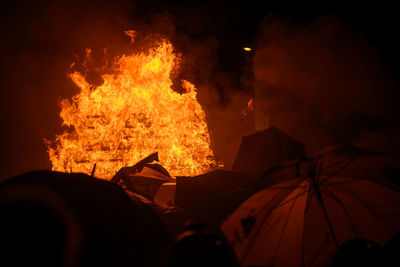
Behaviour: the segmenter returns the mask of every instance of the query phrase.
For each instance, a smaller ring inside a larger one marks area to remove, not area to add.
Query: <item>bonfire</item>
[[[210,138],[206,121],[206,114],[197,100],[197,92],[194,84],[186,80],[180,81],[185,92],[181,93],[175,92],[172,88],[171,72],[177,67],[178,58],[171,43],[165,39],[161,39],[158,44],[144,52],[134,52],[114,58],[112,73],[102,74],[104,83],[98,86],[90,84],[82,73],[75,71],[68,74],[81,91],[70,99],[65,99],[60,102],[61,110],[60,114],[65,130],[62,134],[56,136],[55,140],[48,143],[48,151],[53,170],[57,171],[90,173],[96,163],[96,176],[109,180],[121,167],[130,166],[152,153],[158,151],[161,164],[173,175],[197,175],[205,172],[215,163],[212,150],[210,148]],[[135,31],[126,31],[133,43],[135,35]]]

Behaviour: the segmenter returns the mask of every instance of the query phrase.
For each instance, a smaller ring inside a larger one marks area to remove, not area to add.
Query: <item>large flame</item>
[[[207,171],[214,162],[212,152],[210,148],[210,140],[204,112],[196,99],[196,90],[193,84],[185,80],[181,81],[186,93],[180,94],[171,89],[172,82],[170,74],[177,60],[172,44],[166,40],[162,40],[158,46],[146,52],[135,53],[128,55],[124,55],[115,59],[113,73],[101,75],[105,83],[97,87],[88,83],[80,72],[74,72],[69,75],[74,82],[82,91],[70,100],[66,99],[61,101],[61,116],[64,125],[69,126],[68,130],[56,137],[56,141],[48,144],[49,154],[53,170],[90,173],[96,162],[96,176],[110,179],[122,166],[129,166],[158,150],[161,164],[169,170],[172,175],[195,175]],[[133,38],[134,34],[131,30],[128,34]]]

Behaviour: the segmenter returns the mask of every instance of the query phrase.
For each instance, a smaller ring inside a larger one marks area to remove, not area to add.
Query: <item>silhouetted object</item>
[[[163,183],[158,189],[155,195],[154,196],[153,200],[156,205],[158,205],[166,207],[174,206],[175,204],[176,185],[176,181],[171,181],[169,182]]]
[[[400,266],[400,232],[395,235],[385,244],[383,253],[383,257],[385,261],[385,265],[384,266],[396,267]]]
[[[39,171],[24,174],[8,180],[0,184],[0,261],[2,266],[10,260],[17,266],[146,266],[147,262],[163,247],[172,242],[172,236],[154,213],[142,203],[132,201],[119,186],[112,183],[94,178],[84,174],[70,174],[46,171]]]
[[[122,167],[117,173],[111,180],[111,181],[120,185],[126,190],[139,194],[145,197],[149,200],[152,201],[160,185],[171,180],[172,180],[170,175],[167,170],[158,164],[150,164],[154,161],[158,161],[158,153],[154,153],[139,162],[131,167]]]
[[[269,170],[273,167],[283,162],[305,157],[306,154],[304,145],[274,127],[270,127],[270,128],[242,138],[242,141],[237,155],[232,166],[233,170],[251,173],[259,175]]]
[[[266,187],[273,184],[278,183],[298,177],[292,173],[288,175],[269,175],[269,173],[284,169],[287,167],[291,168],[295,172],[300,170],[297,165],[303,165],[304,166],[312,164],[312,159],[316,159],[321,158],[324,164],[323,168],[325,172],[337,170],[343,171],[346,176],[350,178],[351,176],[360,177],[373,180],[378,182],[382,180],[394,182],[400,185],[400,156],[383,153],[379,153],[361,148],[356,146],[348,145],[333,145],[335,146],[330,146],[310,157],[281,164],[281,165],[276,166],[269,171],[263,174],[258,184],[255,189]]]
[[[173,247],[171,258],[169,263],[169,267],[185,267],[189,266],[194,267],[234,267],[238,266],[235,256],[228,244],[223,238],[212,232],[207,231],[205,225],[197,223],[186,225],[185,232],[178,236],[174,248]]]
[[[191,218],[187,213],[187,212],[180,208],[175,206],[171,206],[162,210],[159,210],[158,213],[160,217],[165,224],[170,230],[174,236],[177,236],[183,232],[185,223],[191,220]]]
[[[148,164],[154,162],[152,161],[156,161],[159,162],[158,153],[159,152],[156,152],[152,154],[143,159],[134,165],[129,167],[122,167],[117,173],[111,180],[111,182],[116,183],[118,183],[120,179],[127,175],[134,173],[142,169],[145,164]]]
[[[89,176],[94,177],[95,172],[96,168],[96,165],[98,164],[95,163],[92,169],[91,175]]]
[[[355,239],[344,242],[338,249],[335,253],[333,259],[332,263],[332,267],[351,267],[358,266],[369,267],[386,266],[383,261],[382,254],[382,247],[373,241],[361,239]]]
[[[175,205],[186,211],[193,219],[205,222],[208,226],[217,228],[224,218],[246,199],[249,191],[259,179],[258,176],[250,174],[238,172],[222,170],[218,170],[193,177],[176,177],[176,188]]]
[[[240,263],[244,266],[324,266],[331,262],[333,254],[342,243],[350,239],[361,238],[373,240],[382,245],[400,230],[400,188],[385,173],[386,166],[395,164],[398,159],[353,147],[334,147],[308,159],[299,160],[276,169],[263,175],[256,187],[255,193],[248,199],[230,216],[223,223],[221,228],[227,238],[231,242]]]

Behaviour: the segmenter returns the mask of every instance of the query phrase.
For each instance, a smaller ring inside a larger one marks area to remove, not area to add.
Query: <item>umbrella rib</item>
[[[298,194],[292,203],[286,217],[285,222],[280,235],[277,246],[276,246],[274,254],[274,259],[280,246],[283,238],[284,233],[286,229],[289,219],[291,213],[293,209],[297,199],[299,198],[299,196],[304,194],[304,192],[300,193],[302,194]]]
[[[357,182],[359,182],[363,180],[366,180],[366,178],[359,177],[353,176],[339,176],[336,178],[342,178],[340,177],[346,178],[353,179],[348,181],[343,182],[339,182],[325,183],[319,183],[322,185],[340,185],[352,183]]]
[[[323,200],[322,195],[320,190],[319,185],[316,180],[315,173],[314,176],[311,172],[310,177],[312,181],[312,186],[316,194],[317,199],[321,207],[327,223],[333,239],[335,243],[336,247],[338,247],[338,242],[331,223],[326,209]]]
[[[331,191],[324,185],[321,185],[325,191],[325,192],[329,198],[330,197],[338,203],[342,208],[345,213],[345,214],[352,229],[357,239],[359,236],[354,225],[352,221],[349,213],[345,207],[342,201]]]
[[[349,178],[354,179],[354,180],[346,182],[330,183],[329,184],[325,183],[321,183],[319,184],[328,185],[338,185],[343,184],[360,181],[365,180],[363,181],[368,181],[376,183],[380,185],[388,188],[395,191],[399,191],[400,189],[396,188],[394,188],[394,185],[391,185],[389,180],[387,185],[384,181],[380,181],[379,179],[373,178],[361,177],[345,175],[347,176],[343,176],[341,175],[336,177],[341,178]],[[324,179],[325,182],[328,179]]]
[[[319,181],[322,170],[322,167],[324,162],[324,158],[320,157],[318,163],[317,161],[318,166],[315,166],[310,174],[310,177],[312,182],[311,184],[316,194],[316,196],[320,205],[322,209],[327,222],[329,228],[333,239],[335,243],[336,247],[338,247],[338,243],[333,227],[331,223],[326,209],[324,203],[321,192],[319,186]],[[349,163],[345,165],[345,166],[338,170],[339,171],[342,169],[346,168],[350,163]]]
[[[350,161],[354,161],[362,157],[375,156],[389,156],[385,153],[378,153],[374,152],[373,155],[369,154],[368,155],[364,153],[365,154],[361,154],[359,153],[351,155]],[[339,162],[336,162],[329,166],[325,166],[325,168],[330,168],[343,162],[341,161],[337,161]]]
[[[307,200],[304,212],[304,216],[306,214],[311,204],[311,202],[313,194],[310,194]],[[311,185],[309,185],[308,188],[308,192],[311,193],[313,192],[312,189]]]
[[[306,214],[311,204],[312,199],[313,197],[311,185],[308,185],[308,194],[304,211],[303,218],[304,218],[303,225],[302,241],[301,244],[301,256],[302,254],[301,266],[302,266],[306,265],[304,263],[304,235],[306,224],[305,222]]]
[[[282,203],[281,203],[274,208],[275,209],[285,205],[286,204],[292,201],[295,201],[296,200],[303,195],[309,191],[306,190],[298,194],[294,197]]]
[[[270,190],[279,189],[279,190],[284,189],[291,189],[304,188],[304,189],[309,187],[307,186],[297,186],[299,187],[293,186],[294,187],[287,186],[289,187],[270,187],[266,189]]]
[[[327,168],[331,168],[337,165],[343,164],[343,161],[338,161],[330,165],[324,167]],[[352,160],[354,159],[350,159],[348,160]]]
[[[321,183],[325,181],[329,178],[336,175],[337,174],[345,169],[357,159],[350,159],[347,163],[337,170],[331,174],[326,176],[324,179],[325,180],[318,181]]]
[[[281,206],[280,204],[279,206],[280,201],[279,200],[276,204],[271,207],[269,211],[261,221],[261,222],[257,230],[254,234],[244,255],[241,261],[241,265],[244,262],[250,250],[255,239],[260,231],[262,227],[265,223],[269,217],[275,209]],[[305,194],[307,192],[306,190],[304,191],[299,193],[298,195],[287,201],[285,202],[287,203],[290,201],[298,199],[301,195]],[[284,196],[285,197],[290,194],[291,191]]]

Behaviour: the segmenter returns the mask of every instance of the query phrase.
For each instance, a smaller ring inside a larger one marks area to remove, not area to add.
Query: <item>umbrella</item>
[[[151,209],[142,203],[129,198],[118,185],[79,173],[71,174],[48,171],[35,171],[14,177],[0,184],[0,233],[2,238],[0,242],[2,262],[8,262],[4,259],[10,259],[17,265],[22,261],[26,265],[62,266],[61,260],[68,266],[125,266],[135,263],[143,266],[157,254],[160,249],[172,242],[172,235]],[[47,265],[48,259],[53,260]]]
[[[273,126],[269,128],[244,137],[243,138],[237,155],[232,166],[233,170],[257,174],[260,175],[277,165],[283,162],[304,157],[306,155],[304,145]]]
[[[254,175],[245,173],[225,170],[215,170],[215,171],[192,177],[177,177],[176,182],[176,186],[175,205],[187,212],[194,220],[202,221],[212,227],[219,227],[220,223],[224,220],[226,216],[245,200],[249,191],[260,177]]]
[[[400,188],[393,181],[397,169],[400,165],[399,157],[380,154],[354,147],[336,147],[327,150],[313,157],[296,161],[266,173],[256,187],[255,193],[250,197],[222,223],[221,229],[231,243],[242,266],[319,266],[328,265],[338,247],[346,241],[359,238],[374,241],[382,245],[400,230]]]

